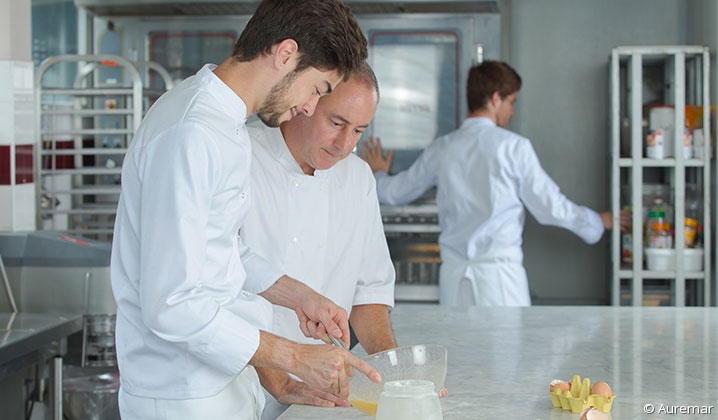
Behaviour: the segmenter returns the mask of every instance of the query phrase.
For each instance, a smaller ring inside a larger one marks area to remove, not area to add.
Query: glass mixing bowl
[[[427,380],[434,383],[434,391],[438,393],[443,389],[447,371],[447,349],[443,346],[436,344],[428,344],[399,347],[367,356],[363,359],[382,376],[382,381],[378,384],[371,381],[364,374],[356,373],[350,378],[350,386],[349,401],[359,410],[375,418],[379,398],[386,382],[404,380]]]

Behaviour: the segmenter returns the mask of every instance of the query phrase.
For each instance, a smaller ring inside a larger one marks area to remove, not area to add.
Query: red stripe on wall
[[[15,184],[17,185],[29,183],[33,183],[33,176],[34,172],[33,163],[33,153],[34,145],[30,144],[24,145],[15,145]]]
[[[11,145],[0,145],[0,185],[10,185],[11,183],[10,150]]]

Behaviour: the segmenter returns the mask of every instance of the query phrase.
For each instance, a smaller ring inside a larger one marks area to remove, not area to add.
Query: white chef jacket
[[[305,174],[289,151],[279,128],[269,128],[260,122],[248,125],[253,154],[252,171],[253,202],[240,233],[243,241],[255,252],[273,263],[286,274],[303,282],[350,313],[353,305],[382,304],[392,307],[395,275],[382,225],[374,178],[370,169],[364,161],[352,154],[325,170],[316,170],[313,176]],[[271,332],[297,342],[317,344],[321,341],[305,337],[299,327],[296,314],[292,311],[275,305]]]
[[[437,186],[437,202],[441,232],[438,239],[443,263],[440,276],[440,292],[443,304],[453,305],[462,298],[458,282],[467,280],[475,294],[494,294],[480,299],[475,304],[511,306],[530,306],[527,281],[523,267],[522,236],[525,218],[524,205],[541,224],[558,226],[570,230],[591,245],[599,241],[605,229],[598,213],[586,207],[574,204],[563,195],[556,184],[543,169],[529,140],[498,126],[489,118],[466,118],[459,129],[437,139],[429,145],[409,169],[391,177],[382,171],[376,173],[379,202],[395,205],[411,202],[432,186]],[[500,286],[486,286],[481,283],[502,282]],[[490,273],[488,277],[481,275],[487,268]],[[452,278],[446,278],[450,271]]]
[[[246,107],[240,98],[213,73],[214,65],[208,65],[160,98],[149,111],[139,128],[123,162],[121,192],[115,224],[111,263],[111,283],[117,306],[116,342],[122,389],[129,394],[146,398],[169,399],[203,398],[217,394],[243,370],[259,345],[259,329],[267,329],[271,321],[271,304],[250,292],[259,292],[269,287],[282,274],[240,245],[237,233],[249,208],[251,147],[245,127]],[[253,275],[248,280],[242,262],[253,266]]]

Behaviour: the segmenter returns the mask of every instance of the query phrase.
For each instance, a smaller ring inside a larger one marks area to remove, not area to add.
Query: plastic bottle
[[[684,232],[685,248],[693,248],[696,241],[697,228],[698,224],[696,219],[688,217],[686,217],[684,221]]]
[[[645,238],[645,247],[650,248],[654,247],[650,243],[654,228],[658,227],[662,228],[665,221],[665,209],[663,197],[660,195],[654,196],[654,203],[650,210],[646,221]]]

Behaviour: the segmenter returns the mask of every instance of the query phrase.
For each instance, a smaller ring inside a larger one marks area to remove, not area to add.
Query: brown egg
[[[591,389],[591,394],[593,395],[597,395],[601,394],[606,396],[609,397],[613,395],[613,393],[610,387],[606,382],[600,381],[595,383]]]
[[[550,392],[553,392],[556,388],[560,389],[562,393],[563,393],[569,390],[571,386],[571,382],[567,382],[559,380],[553,380],[550,385]]]

